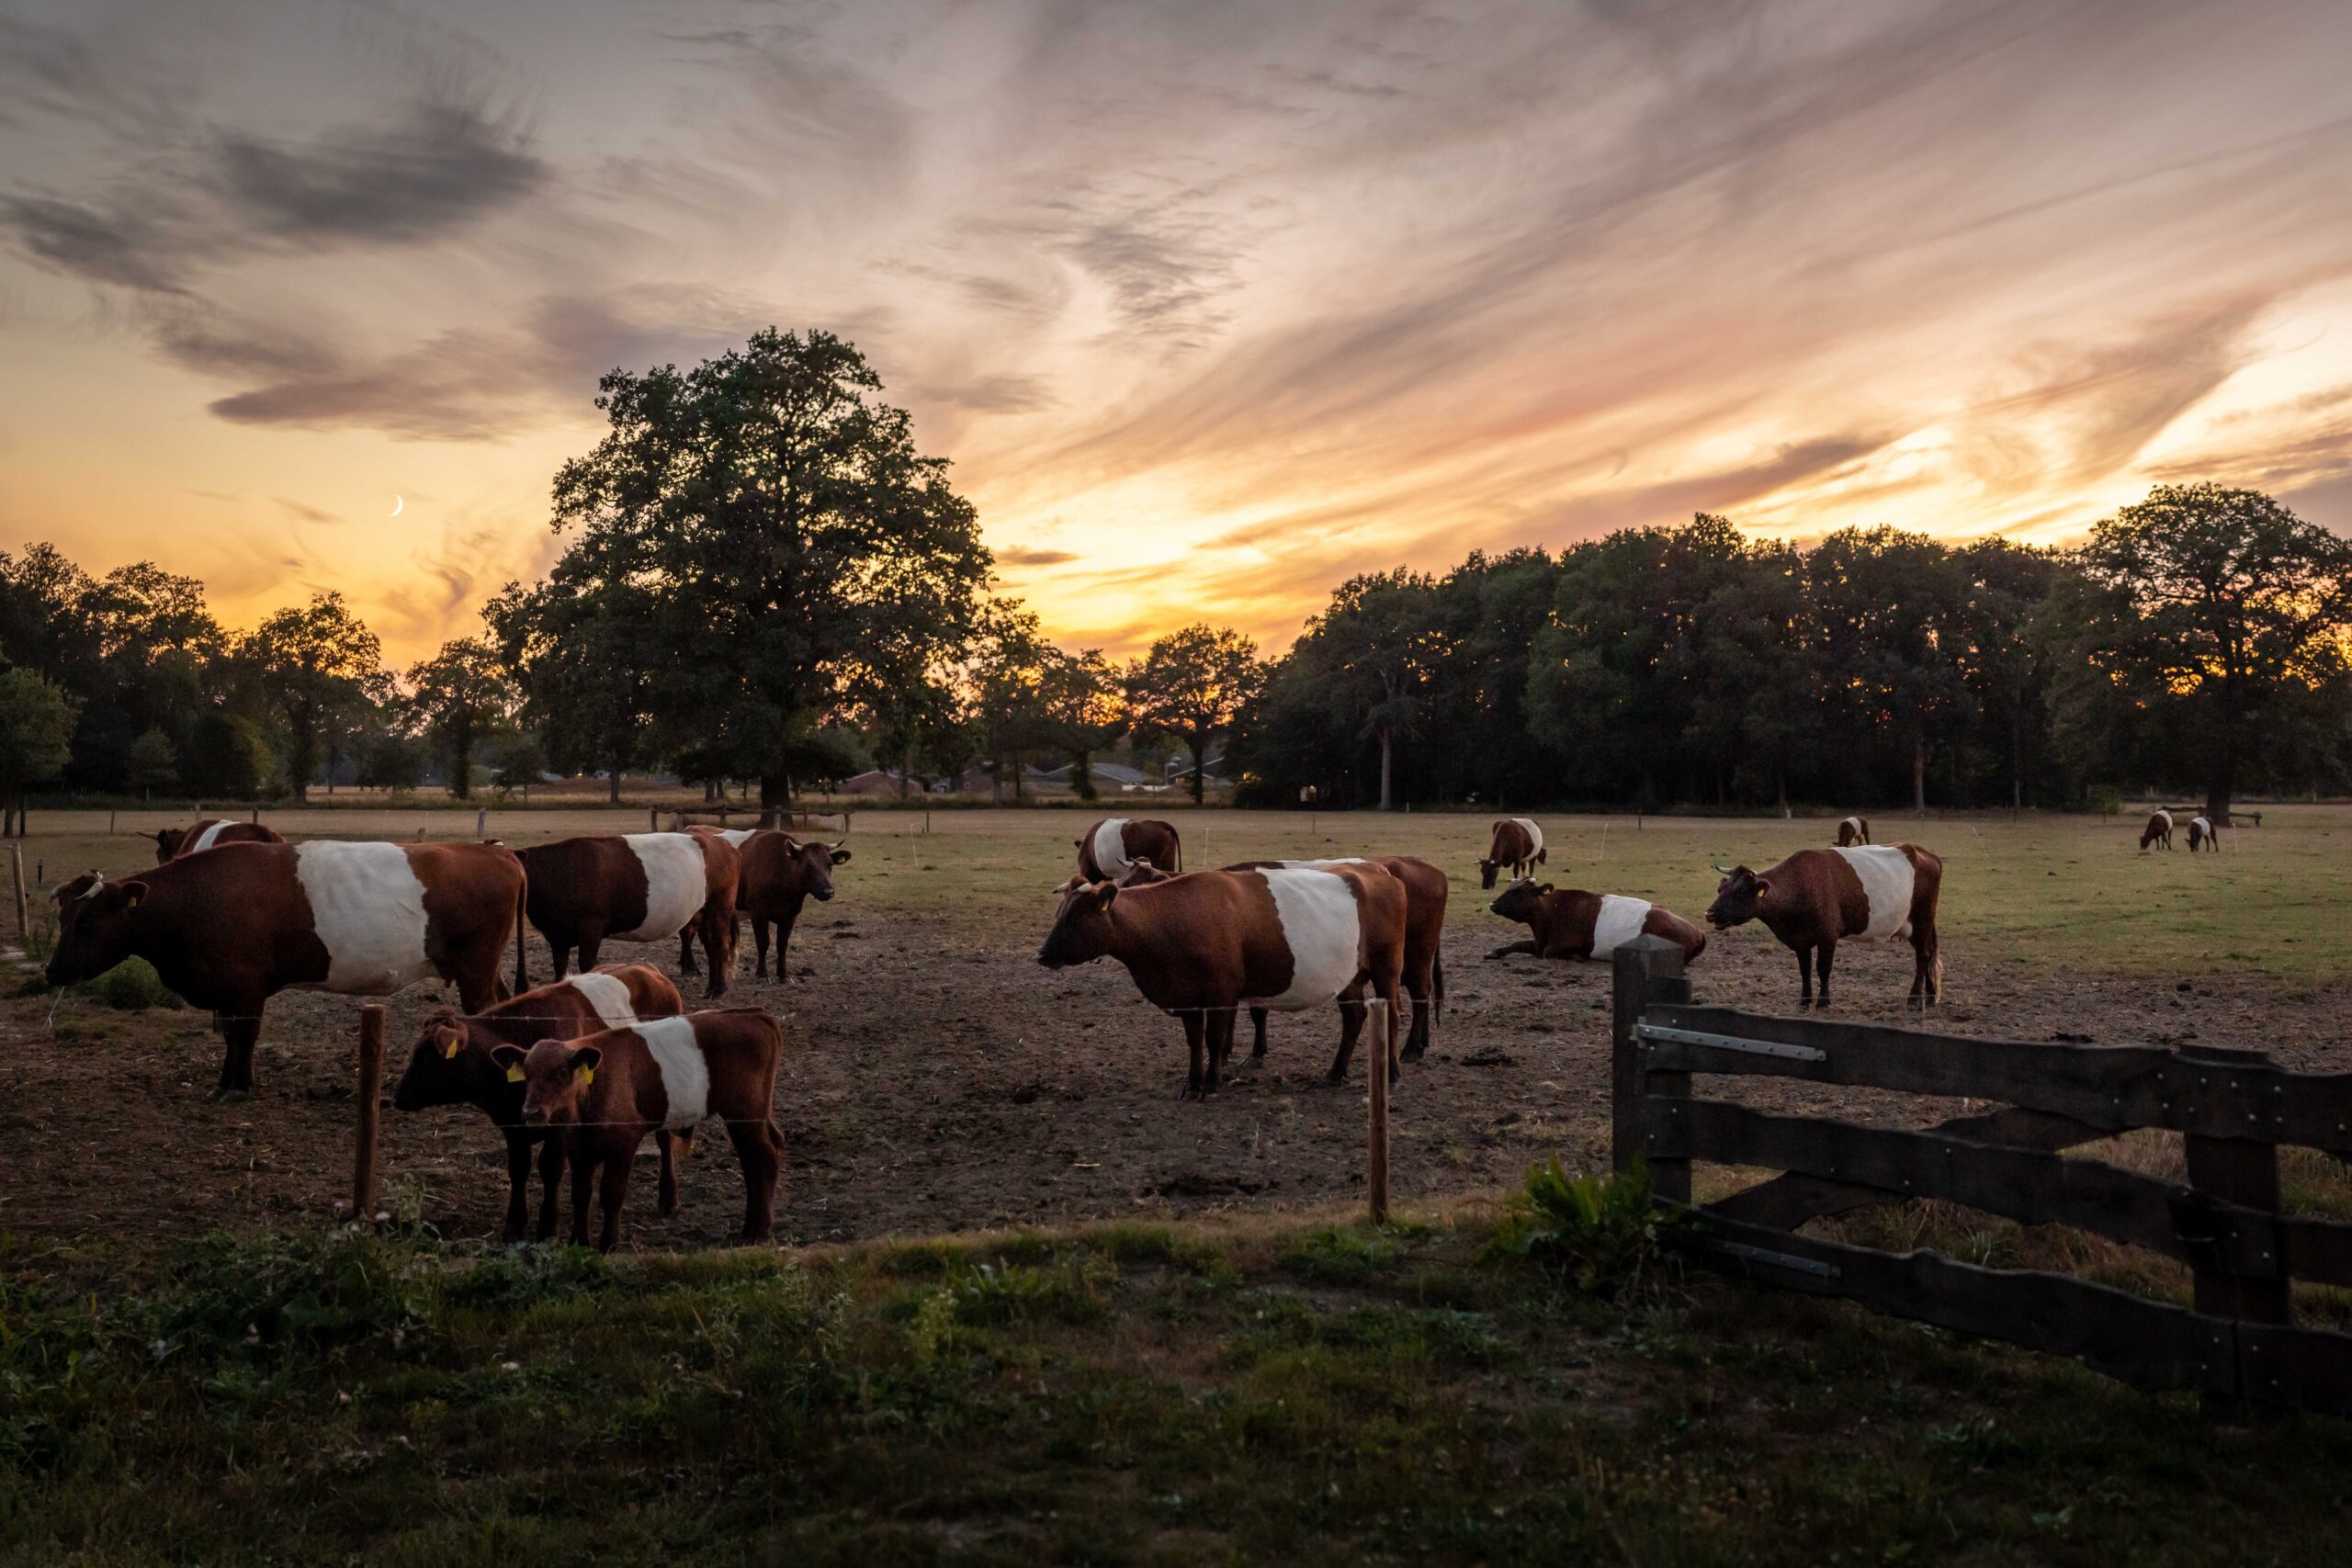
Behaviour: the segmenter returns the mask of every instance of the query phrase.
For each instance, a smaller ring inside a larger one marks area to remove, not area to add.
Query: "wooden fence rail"
[[[2291,1325],[2292,1280],[2352,1286],[2352,1223],[2281,1213],[2277,1147],[2285,1143],[2352,1155],[2352,1075],[2296,1074],[2251,1053],[2058,1045],[1944,1036],[1883,1026],[1758,1015],[1694,1003],[1676,945],[1641,937],[1613,958],[1612,1122],[1617,1168],[1645,1160],[1659,1200],[1690,1213],[1695,1261],[1740,1277],[1862,1303],[1875,1310],[2074,1358],[2133,1385],[2352,1414],[2352,1337]],[[1807,1220],[1908,1198],[1939,1199],[2028,1224],[2062,1224],[2188,1264],[2194,1285],[2193,1306],[2158,1302],[2060,1273],[1982,1268],[1924,1251],[1901,1254],[1793,1234]],[[1766,1077],[2007,1103],[1916,1130],[1863,1125],[1826,1118],[1775,1114],[1692,1091],[1692,1077]],[[2140,1127],[2182,1134],[2188,1179],[2171,1182],[2061,1151]],[[1778,1176],[1705,1207],[1690,1208],[1693,1161],[1777,1170]]]

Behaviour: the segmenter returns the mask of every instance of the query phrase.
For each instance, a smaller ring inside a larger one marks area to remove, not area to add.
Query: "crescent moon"
[[[396,503],[389,516],[399,516],[404,508],[404,498],[396,492]]]

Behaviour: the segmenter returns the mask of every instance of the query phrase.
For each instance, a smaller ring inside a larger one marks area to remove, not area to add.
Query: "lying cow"
[[[504,1134],[511,1190],[503,1235],[510,1242],[523,1239],[528,1214],[526,1193],[534,1145],[538,1145],[543,1193],[537,1237],[551,1238],[557,1223],[557,1182],[563,1165],[562,1142],[542,1128],[524,1124],[524,1093],[491,1055],[502,1043],[526,1047],[543,1039],[571,1039],[657,1018],[675,1017],[685,1010],[676,987],[655,967],[642,964],[612,965],[582,973],[506,999],[469,1017],[446,1007],[425,1020],[394,1093],[394,1107],[406,1112],[451,1104],[471,1104],[484,1111]],[[676,1202],[673,1137],[661,1133],[662,1213],[673,1212]]]
[[[1641,898],[1578,890],[1555,890],[1551,884],[1536,885],[1530,877],[1512,883],[1490,906],[1494,914],[1532,928],[1532,939],[1498,946],[1487,955],[1491,960],[1521,953],[1557,960],[1606,959],[1632,938],[1648,933],[1680,945],[1686,961],[1697,959],[1705,950],[1708,937],[1693,924],[1664,908]]]
[[[167,829],[140,836],[151,838],[156,845],[155,858],[158,864],[209,849],[223,842],[285,843],[282,836],[266,825],[203,818],[186,829]]]
[[[762,1010],[741,1009],[695,1012],[565,1040],[541,1040],[526,1048],[505,1043],[492,1048],[493,1062],[522,1089],[524,1122],[557,1133],[572,1172],[574,1242],[585,1245],[591,1185],[601,1169],[602,1227],[596,1246],[606,1252],[616,1246],[634,1156],[649,1134],[687,1139],[702,1122],[714,1114],[724,1121],[742,1168],[747,1196],[741,1239],[753,1242],[771,1235],[785,1142],[772,1111],[783,1037],[779,1022]],[[674,1186],[664,1180],[664,1213],[675,1206]]]
[[[1342,1002],[1343,1032],[1329,1077],[1341,1083],[1364,1019],[1367,991],[1384,1003],[1385,1037],[1380,1063],[1396,1081],[1406,914],[1404,884],[1378,866],[1342,863],[1330,866],[1193,873],[1126,889],[1106,881],[1067,891],[1037,962],[1055,970],[1110,955],[1124,964],[1147,1001],[1182,1019],[1191,1058],[1184,1097],[1215,1093],[1232,1046],[1238,1013],[1243,1008],[1295,1012]]]
[[[2193,853],[2203,848],[2218,852],[2220,849],[2218,832],[2214,824],[2208,817],[2200,814],[2190,820],[2188,830],[2188,850]]]
[[[2139,844],[2140,850],[2145,853],[2154,844],[2160,843],[2169,852],[2173,848],[2174,819],[2170,812],[2160,808],[2152,814],[2143,829]]]
[[[528,880],[527,914],[548,944],[558,979],[567,972],[569,954],[577,948],[579,968],[594,968],[603,942],[664,942],[695,924],[709,965],[707,997],[723,996],[734,954],[734,911],[740,871],[739,853],[720,832],[703,829],[688,832],[585,836],[563,840],[519,852]],[[518,957],[518,983],[526,978]]]
[[[1706,918],[1719,931],[1758,919],[1798,957],[1802,985],[1801,1006],[1815,1005],[1814,964],[1818,969],[1818,1006],[1828,1007],[1832,960],[1840,939],[1909,940],[1917,959],[1909,1005],[1923,1009],[1939,1000],[1942,973],[1936,920],[1941,868],[1940,858],[1917,845],[1801,850],[1760,875],[1742,865],[1725,874]]]
[[[1842,848],[1871,844],[1869,825],[1866,818],[1857,814],[1843,818],[1838,826],[1836,840],[1837,847]]]
[[[1514,880],[1531,874],[1534,866],[1544,863],[1546,853],[1541,828],[1530,818],[1512,818],[1495,821],[1487,856],[1479,862],[1482,889],[1495,888],[1499,873],[1507,868]]]
[[[1097,822],[1074,842],[1078,851],[1078,874],[1082,882],[1119,881],[1136,862],[1146,861],[1168,874],[1181,874],[1181,840],[1173,824],[1155,819],[1106,818]]]
[[[118,882],[87,874],[58,888],[59,938],[45,974],[52,986],[78,985],[136,955],[151,963],[166,987],[192,1004],[212,1010],[226,1048],[215,1099],[243,1100],[254,1091],[253,1052],[267,998],[288,987],[382,996],[432,975],[455,982],[468,1011],[480,1010],[506,995],[500,974],[504,938],[514,928],[524,888],[523,868],[513,852],[496,844],[423,845],[316,840],[300,845],[227,843]]]

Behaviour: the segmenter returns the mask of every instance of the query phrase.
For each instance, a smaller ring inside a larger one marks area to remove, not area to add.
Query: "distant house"
[[[1142,771],[1123,763],[1097,761],[1090,764],[1090,776],[1096,788],[1131,791],[1143,784],[1147,776]],[[1046,771],[1037,776],[1046,782],[1063,786],[1074,786],[1075,764],[1066,763],[1060,767]]]
[[[902,775],[896,770],[876,769],[861,773],[840,781],[836,789],[842,794],[877,796],[895,796],[901,793]],[[907,793],[922,794],[920,784],[910,784]]]

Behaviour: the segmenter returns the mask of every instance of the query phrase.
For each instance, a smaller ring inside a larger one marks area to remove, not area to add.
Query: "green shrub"
[[[1655,1278],[1663,1261],[1671,1232],[1685,1223],[1656,1207],[1647,1167],[1640,1162],[1623,1174],[1568,1176],[1555,1159],[1530,1168],[1524,1190],[1510,1196],[1504,1218],[1482,1253],[1491,1261],[1530,1264],[1566,1279],[1580,1292],[1619,1297],[1636,1292]]]
[[[2086,802],[2090,809],[2102,815],[2114,816],[2120,812],[2122,801],[2120,790],[2115,785],[2090,785],[2086,792]]]
[[[84,987],[87,994],[107,1006],[121,1010],[141,1010],[152,1008],[177,1009],[185,1005],[164,983],[148,961],[133,957],[112,968]]]

